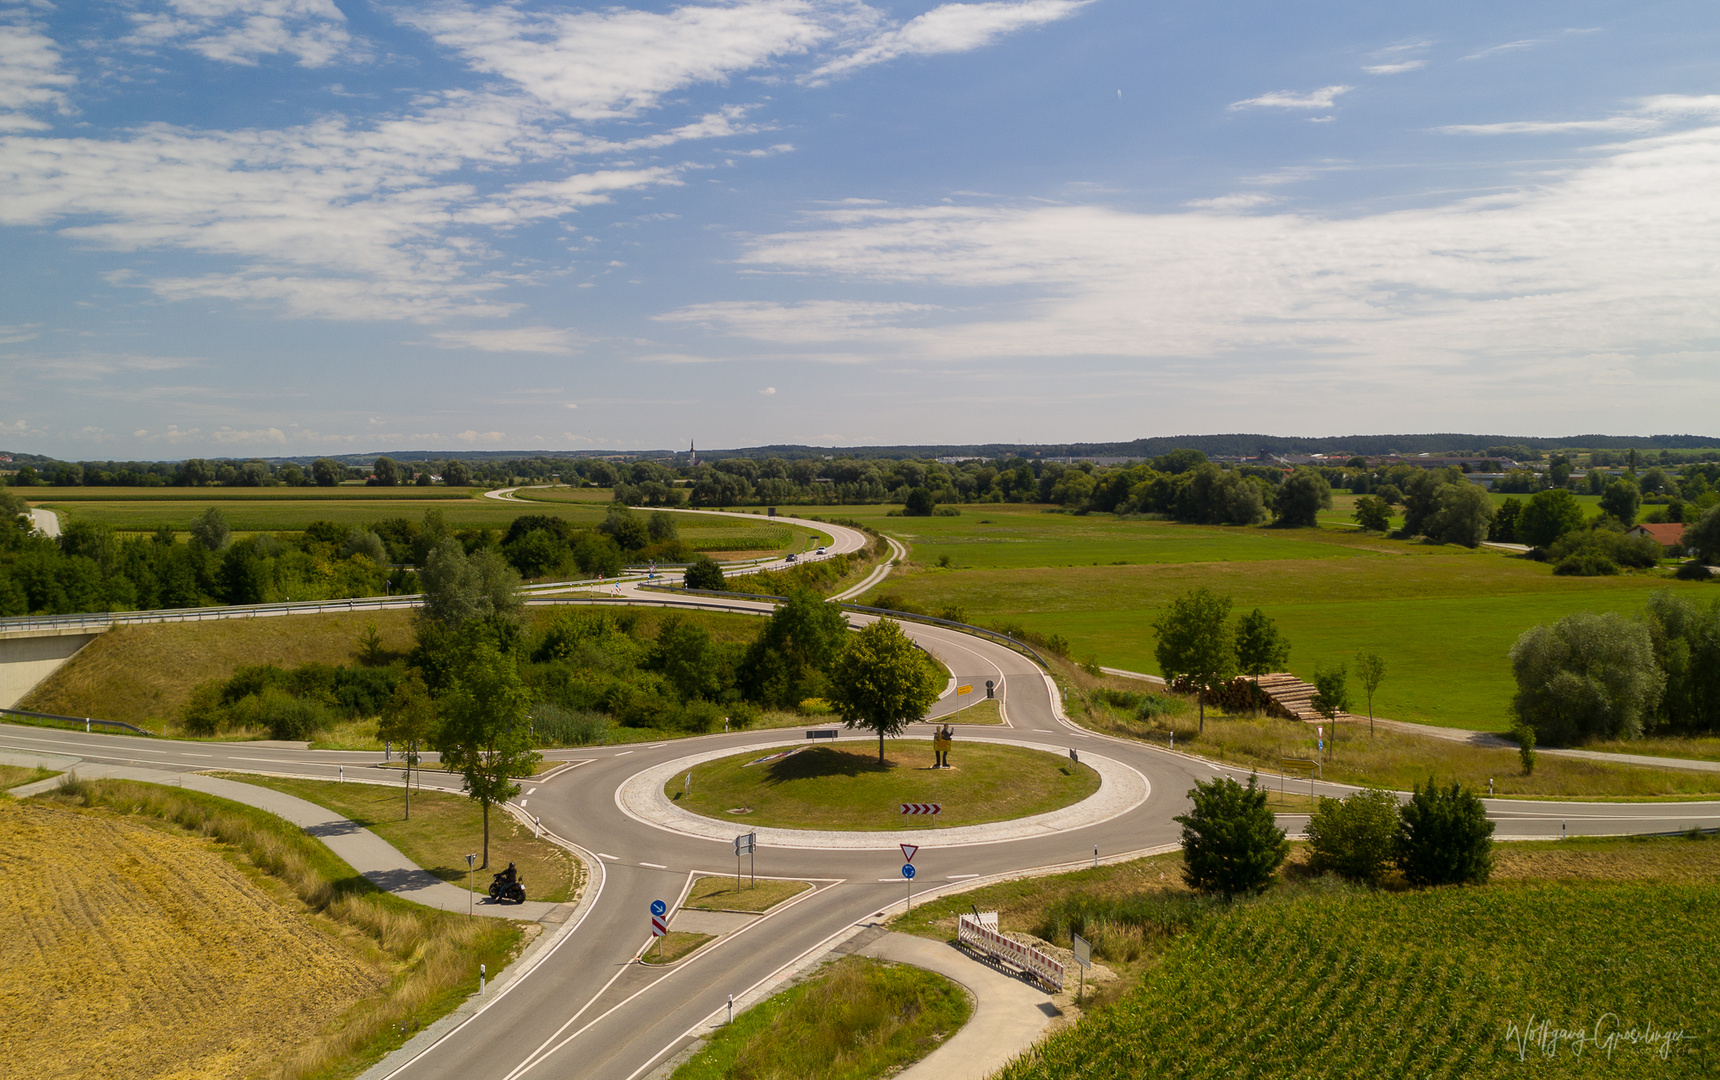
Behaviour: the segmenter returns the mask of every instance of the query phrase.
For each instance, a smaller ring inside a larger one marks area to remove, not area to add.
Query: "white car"
[[[827,552],[827,548],[821,546],[817,551],[817,555],[825,555]]]

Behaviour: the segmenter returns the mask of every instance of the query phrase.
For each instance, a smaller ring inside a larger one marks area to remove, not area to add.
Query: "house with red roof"
[[[1628,536],[1648,536],[1668,550],[1670,554],[1681,554],[1683,550],[1683,536],[1685,525],[1678,523],[1641,523],[1626,531]]]

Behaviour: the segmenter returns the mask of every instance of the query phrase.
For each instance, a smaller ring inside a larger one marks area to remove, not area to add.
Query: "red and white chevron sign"
[[[938,815],[941,811],[941,804],[923,803],[901,804],[901,814],[906,815]]]
[[[660,937],[665,936],[668,932],[667,917],[660,915],[652,915],[652,931],[653,937]]]

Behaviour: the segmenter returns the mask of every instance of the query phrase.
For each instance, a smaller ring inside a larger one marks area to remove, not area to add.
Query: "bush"
[[[1681,564],[1675,575],[1678,580],[1720,580],[1716,575],[1711,574],[1708,568],[1699,561],[1692,560]]]
[[[693,700],[688,702],[681,708],[676,727],[680,730],[693,734],[705,734],[719,729],[727,712],[723,707],[711,702],[702,700]]]
[[[1197,891],[1229,898],[1263,892],[1288,854],[1289,845],[1267,805],[1267,794],[1252,774],[1246,789],[1227,776],[1207,782],[1198,781],[1188,794],[1194,805],[1189,813],[1172,819],[1181,824],[1185,882]]]
[[[217,679],[196,685],[181,714],[181,725],[186,732],[194,736],[208,736],[216,734],[226,725],[227,718],[222,699],[223,683]]]
[[[329,726],[331,719],[328,709],[316,701],[295,697],[283,689],[271,687],[259,694],[244,698],[228,708],[232,726],[268,729],[271,739],[287,741],[302,741],[310,739],[316,732]]]
[[[737,729],[748,728],[756,724],[762,719],[763,713],[759,706],[750,702],[742,701],[731,702],[727,707],[729,722],[731,727]]]
[[[725,578],[720,564],[710,556],[701,554],[695,557],[692,563],[685,572],[683,581],[686,588],[719,591],[725,589]]]
[[[800,715],[810,717],[823,717],[833,715],[834,707],[826,699],[814,697],[801,700],[795,709]]]
[[[596,711],[568,709],[554,703],[540,703],[532,712],[533,730],[538,747],[584,746],[604,743],[611,724],[610,718]]]
[[[1415,788],[1411,800],[1400,809],[1401,827],[1396,840],[1394,856],[1397,865],[1411,885],[1485,884],[1491,872],[1494,823],[1488,820],[1479,796],[1455,783],[1445,790],[1438,789],[1430,778],[1425,787]]]
[[[1513,728],[1512,733],[1516,738],[1519,744],[1519,753],[1524,776],[1532,775],[1536,762],[1536,735],[1534,727],[1520,724]]]
[[[1392,858],[1399,826],[1398,803],[1391,793],[1379,790],[1361,790],[1341,800],[1322,798],[1306,829],[1316,870],[1334,872],[1351,881],[1376,886]]]

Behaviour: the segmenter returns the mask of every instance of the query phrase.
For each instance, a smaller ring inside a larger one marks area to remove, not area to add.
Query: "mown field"
[[[1667,569],[1594,578],[1554,577],[1549,567],[1494,549],[1469,549],[1392,540],[1338,527],[1294,530],[1205,526],[1050,513],[1038,506],[963,506],[961,517],[887,518],[879,506],[839,510],[912,544],[910,560],[865,599],[898,598],[933,613],[952,608],[981,624],[1012,623],[1069,640],[1074,658],[1156,675],[1152,622],[1169,599],[1200,585],[1233,597],[1239,614],[1258,606],[1274,619],[1292,644],[1289,670],[1310,679],[1317,664],[1346,663],[1363,646],[1381,653],[1389,668],[1374,704],[1379,716],[1477,730],[1506,731],[1514,686],[1506,654],[1524,629],[1578,611],[1638,612],[1654,589],[1692,590],[1695,596],[1720,595],[1712,584],[1674,581]]]
[[[8,977],[0,983],[0,1046],[7,1047],[7,1075],[39,1077],[243,1077],[296,1052],[363,1000],[385,990],[394,977],[391,960],[360,937],[285,903],[221,854],[210,840],[178,835],[123,818],[0,799],[0,961]]]
[[[995,744],[958,741],[951,754],[952,769],[934,770],[929,739],[907,744],[898,741],[888,747],[885,764],[880,766],[875,743],[811,748],[771,761],[759,761],[767,752],[755,751],[694,766],[689,786],[683,773],[667,782],[665,792],[677,806],[697,814],[752,826],[817,829],[890,830],[918,825],[948,827],[989,822],[1042,813],[1079,801],[1099,789],[1099,776],[1091,768],[1051,754]],[[944,811],[937,817],[908,818],[900,814],[901,803],[940,803]]]

